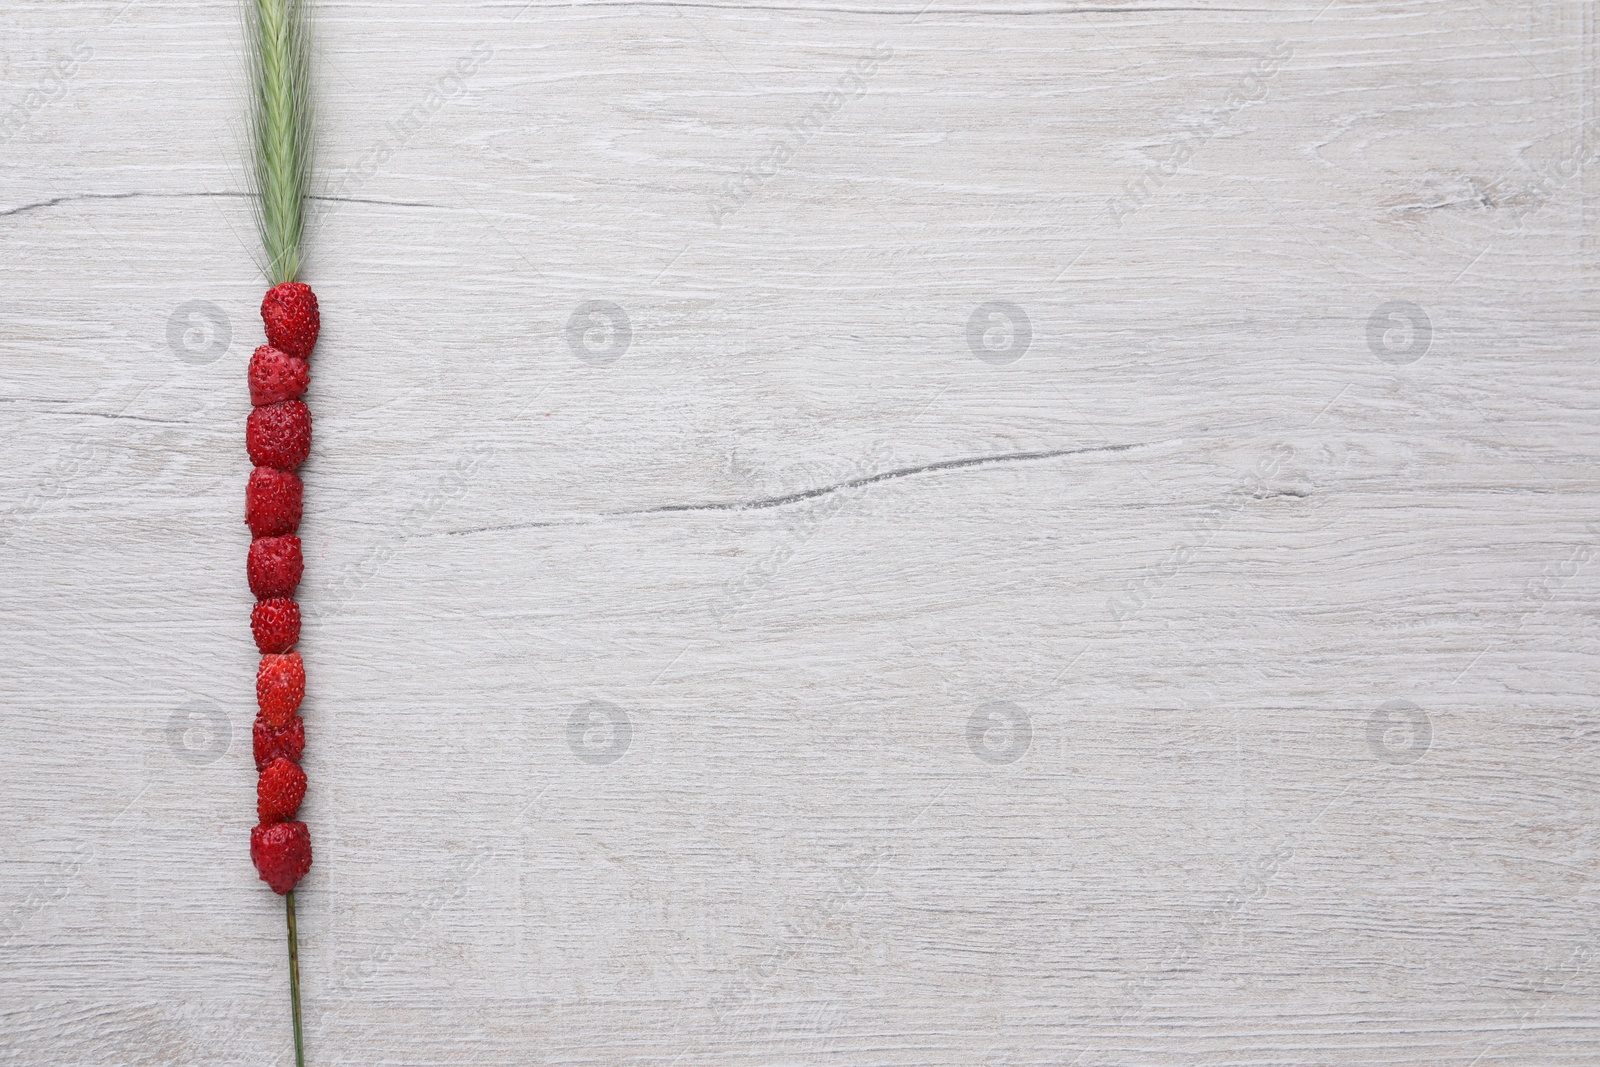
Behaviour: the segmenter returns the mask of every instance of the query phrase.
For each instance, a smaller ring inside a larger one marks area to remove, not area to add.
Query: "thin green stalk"
[[[313,129],[309,17],[302,0],[248,0],[253,10],[247,19],[252,49],[253,96],[251,122],[256,213],[266,261],[265,270],[272,285],[295,279],[301,267],[301,248],[312,169]]]
[[[292,889],[285,897],[286,904],[292,1009],[296,1067],[305,1067],[303,1042],[295,903],[294,893]]]

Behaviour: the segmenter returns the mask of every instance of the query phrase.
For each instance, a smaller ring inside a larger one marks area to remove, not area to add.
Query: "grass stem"
[[[288,945],[290,968],[290,982],[296,1067],[305,1067],[303,1040],[300,985],[298,959],[298,945],[294,890],[285,895],[286,907]]]

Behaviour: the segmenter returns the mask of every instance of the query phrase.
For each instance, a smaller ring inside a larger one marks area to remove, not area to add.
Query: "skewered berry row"
[[[248,380],[253,408],[247,424],[247,450],[255,467],[246,486],[245,520],[253,536],[247,567],[249,585],[256,598],[250,625],[261,656],[256,683],[258,711],[253,730],[254,757],[259,774],[257,794],[258,824],[251,832],[250,854],[262,880],[280,895],[289,893],[312,866],[309,828],[296,818],[306,790],[306,777],[299,765],[305,744],[304,723],[298,712],[305,693],[305,669],[296,647],[301,629],[300,609],[294,597],[303,572],[302,548],[297,533],[303,510],[303,485],[296,472],[310,453],[311,416],[302,398],[309,384],[308,360],[321,326],[316,299],[308,285],[289,281],[270,289],[260,307],[268,343],[256,349],[249,363]]]

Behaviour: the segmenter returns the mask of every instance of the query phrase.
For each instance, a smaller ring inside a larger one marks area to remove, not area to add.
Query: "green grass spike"
[[[296,278],[299,273],[314,150],[311,80],[310,20],[302,0],[245,0],[252,9],[247,17],[251,47],[253,93],[251,123],[256,214],[266,260],[264,270],[273,286]]]

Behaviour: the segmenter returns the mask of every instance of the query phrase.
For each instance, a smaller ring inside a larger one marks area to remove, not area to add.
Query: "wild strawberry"
[[[258,600],[289,597],[293,595],[303,575],[303,560],[301,543],[299,537],[291,536],[257,538],[251,544],[247,560],[247,574],[250,588]]]
[[[254,408],[246,423],[247,452],[254,464],[283,470],[293,470],[301,465],[309,454],[312,427],[309,409],[302,401],[292,400]]]
[[[290,651],[297,643],[301,627],[301,614],[298,604],[292,599],[277,597],[256,602],[252,611],[251,626],[253,635],[260,653],[284,653]]]
[[[288,821],[297,813],[305,794],[307,781],[305,773],[296,763],[284,758],[279,758],[267,766],[260,774],[258,780],[258,817],[262,824]]]
[[[261,312],[268,340],[275,347],[290,355],[304,359],[310,354],[317,340],[320,328],[320,320],[316,297],[308,285],[296,282],[286,282],[276,286],[266,293],[261,306]]]
[[[256,685],[260,717],[272,730],[282,729],[295,714],[304,698],[306,679],[302,658],[298,653],[292,653],[263,655],[260,661]]]
[[[307,391],[309,380],[309,369],[305,361],[270,346],[264,345],[256,349],[249,363],[247,375],[252,404],[258,406],[298,399]]]
[[[312,864],[312,854],[309,830],[304,822],[294,821],[258,825],[252,829],[250,846],[251,858],[261,877],[279,895],[287,894],[309,870]]]
[[[293,472],[267,467],[256,467],[248,479],[246,493],[245,520],[254,537],[267,537],[295,533],[302,516],[303,504],[303,483]]]
[[[291,717],[287,724],[276,730],[258,715],[253,726],[253,745],[255,761],[258,771],[262,771],[279,757],[298,764],[303,754],[305,739],[303,719],[297,715]]]

